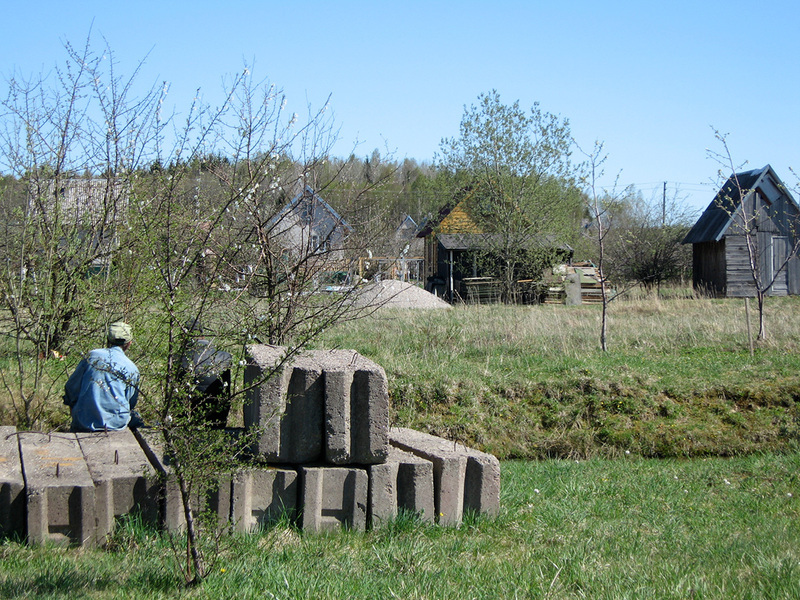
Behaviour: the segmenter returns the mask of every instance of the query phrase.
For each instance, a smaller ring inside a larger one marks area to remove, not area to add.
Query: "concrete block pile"
[[[351,350],[311,351],[286,359],[286,348],[264,345],[250,345],[244,383],[251,389],[244,408],[245,429],[256,428],[259,434],[252,452],[268,463],[298,470],[298,504],[292,508],[304,530],[317,531],[344,526],[359,529],[378,526],[396,517],[400,509],[417,513],[423,520],[448,525],[460,525],[464,510],[493,515],[499,511],[500,469],[495,457],[437,437],[407,429],[389,427],[389,400],[386,376],[382,367]]]
[[[240,532],[256,531],[283,517],[312,533],[347,527],[358,530],[379,527],[397,517],[401,510],[413,512],[423,521],[457,527],[466,510],[494,516],[499,510],[500,470],[497,458],[444,439],[409,429],[389,427],[389,397],[385,373],[380,366],[351,350],[309,351],[286,358],[286,348],[258,344],[248,346],[245,384],[248,394],[244,408],[244,428],[254,434],[253,459],[232,474],[220,474],[209,496],[192,504],[214,510],[221,527],[230,525]],[[16,432],[13,427],[0,427],[0,535],[26,535],[30,542],[52,541],[83,545],[102,544],[113,529],[115,518],[132,512],[167,529],[179,532],[186,524],[178,487],[155,429],[88,434]]]

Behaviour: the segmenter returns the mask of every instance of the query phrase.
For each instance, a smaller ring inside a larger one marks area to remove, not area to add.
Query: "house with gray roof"
[[[296,195],[275,214],[267,224],[267,228],[285,250],[297,256],[305,256],[319,254],[331,259],[343,258],[343,249],[345,240],[354,230],[336,210],[309,186],[305,186],[303,190]]]

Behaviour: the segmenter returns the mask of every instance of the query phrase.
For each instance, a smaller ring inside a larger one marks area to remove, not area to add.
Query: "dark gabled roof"
[[[341,227],[349,232],[353,229],[339,214],[336,210],[332,207],[309,186],[305,186],[304,190],[299,193],[276,214],[272,217],[268,223],[269,226],[273,226],[279,222],[287,215],[296,210],[300,210],[302,217],[310,216],[317,227],[326,224],[330,230]],[[319,214],[314,210],[315,206],[319,206],[323,208],[323,214]]]
[[[741,194],[747,197],[751,191],[760,187],[764,178],[771,177],[775,184],[775,188],[783,191],[787,194],[785,187],[769,164],[762,168],[731,175],[714,198],[684,239],[683,244],[719,241],[725,234],[733,219],[741,208],[742,200]]]
[[[436,217],[427,220],[420,228],[419,232],[417,233],[417,237],[423,238],[433,233],[436,228],[441,222],[453,209],[457,204],[454,202],[450,202],[441,207]]]

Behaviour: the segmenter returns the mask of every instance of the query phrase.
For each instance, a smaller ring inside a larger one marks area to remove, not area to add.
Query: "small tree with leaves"
[[[458,137],[443,140],[437,164],[449,177],[454,191],[465,190],[466,207],[482,234],[474,237],[476,250],[487,272],[499,278],[506,301],[514,301],[518,279],[522,277],[537,277],[555,258],[554,247],[568,243],[577,232],[582,198],[575,182],[576,171],[571,162],[572,141],[568,121],[544,111],[536,104],[527,111],[521,108],[518,101],[510,105],[503,104],[496,90],[479,96],[477,105],[465,107]]]

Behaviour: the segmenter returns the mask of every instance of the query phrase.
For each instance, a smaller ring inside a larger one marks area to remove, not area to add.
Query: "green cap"
[[[107,333],[107,338],[110,343],[123,344],[132,341],[132,329],[130,325],[122,321],[117,321],[109,325]]]

